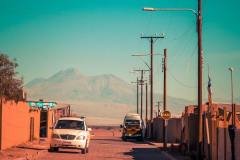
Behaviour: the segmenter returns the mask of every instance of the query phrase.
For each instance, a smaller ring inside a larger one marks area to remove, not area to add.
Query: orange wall
[[[26,102],[18,102],[18,103],[7,101],[9,102],[3,102],[1,107],[2,111],[2,122],[1,126],[2,126],[1,140],[0,149],[5,149],[25,142],[29,140],[30,136],[30,117],[34,117],[34,138],[38,139],[39,137],[40,111],[38,110],[31,110],[27,104]]]
[[[54,120],[53,115],[54,117],[54,111],[51,109],[48,110],[48,115],[47,128],[48,126],[47,131],[47,138],[50,139],[51,137],[52,131],[53,130],[49,128],[52,127],[53,127]]]
[[[34,119],[34,139],[39,139],[40,125],[40,110],[38,109],[33,109],[35,110],[30,109],[29,112],[29,120],[30,122],[30,117],[33,117]],[[30,133],[30,129],[29,127],[29,131]]]

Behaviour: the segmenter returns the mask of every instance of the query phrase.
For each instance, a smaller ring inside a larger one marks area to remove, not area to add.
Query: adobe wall
[[[167,143],[173,143],[180,142],[181,136],[181,130],[182,126],[181,122],[181,118],[171,118],[165,123],[167,123],[166,134],[166,139]],[[153,135],[155,139],[161,141],[159,142],[163,142],[163,131],[162,133],[163,125],[163,119],[159,118],[154,118],[153,121]]]
[[[38,139],[39,137],[40,114],[39,110],[31,110],[27,104],[26,102],[20,102],[16,103],[13,101],[6,101],[8,102],[3,102],[1,108],[1,122],[2,122],[0,126],[2,127],[1,130],[2,131],[1,136],[1,141],[0,148],[1,150],[14,146],[18,145],[27,141],[29,141],[30,137],[30,117],[34,117],[34,138]]]
[[[54,118],[54,110],[50,109],[48,110],[48,114],[47,129],[47,138],[50,140],[52,132],[52,129],[49,128],[53,127],[55,119]]]
[[[203,121],[204,123],[203,127],[204,131],[203,142],[205,154],[208,158],[209,155],[211,159],[216,159],[220,160],[227,159],[231,159],[231,153],[230,140],[229,136],[228,127],[232,120],[231,109],[231,104],[212,104],[212,107],[208,109],[210,112],[206,112],[206,119]],[[187,143],[189,151],[196,151],[197,142],[198,128],[195,127],[198,126],[198,116],[196,108],[195,109],[191,106],[187,106],[185,110],[183,117],[184,126],[185,130],[182,131],[183,135],[182,142]],[[240,117],[236,115],[236,127],[235,146],[235,150],[236,160],[240,160]],[[209,129],[209,138],[210,144],[209,149],[207,141],[208,139],[207,133],[207,129]],[[240,106],[236,104],[236,111],[239,112],[240,110]],[[203,111],[207,111],[207,105],[203,105]],[[223,111],[225,107],[226,111]]]

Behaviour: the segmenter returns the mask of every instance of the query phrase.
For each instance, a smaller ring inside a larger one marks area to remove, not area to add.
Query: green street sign
[[[28,101],[28,105],[31,107],[46,108],[52,108],[56,106],[58,104],[55,102],[50,102],[36,101]]]

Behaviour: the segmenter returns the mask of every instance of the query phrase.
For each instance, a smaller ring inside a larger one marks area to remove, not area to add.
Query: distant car
[[[57,152],[60,148],[77,149],[81,150],[82,155],[83,154],[88,153],[89,149],[90,138],[90,134],[91,128],[87,128],[86,121],[85,123],[85,118],[69,117],[63,117],[58,120],[55,126],[53,129],[52,137],[50,143],[50,147],[49,151],[51,152],[52,151]]]
[[[145,131],[145,127],[144,123],[139,114],[132,113],[128,113],[124,118],[123,125],[120,125],[120,126],[122,129],[122,140],[132,139],[136,139],[140,141],[142,141],[144,137]]]

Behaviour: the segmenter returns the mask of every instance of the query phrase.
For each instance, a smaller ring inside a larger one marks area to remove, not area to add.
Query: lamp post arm
[[[189,8],[156,8],[148,7],[144,7],[143,10],[146,11],[190,11],[196,15],[197,17],[198,13],[196,10]]]

